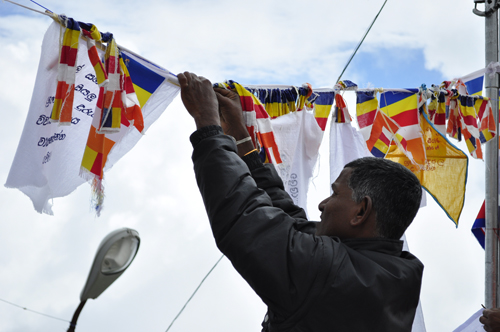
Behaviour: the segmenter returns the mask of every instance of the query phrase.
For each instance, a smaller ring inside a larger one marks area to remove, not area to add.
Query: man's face
[[[317,226],[316,235],[336,236],[340,238],[348,238],[353,237],[353,230],[350,226],[350,222],[356,215],[358,210],[357,207],[358,206],[352,198],[352,191],[349,187],[348,184],[352,170],[351,168],[344,168],[343,170],[337,179],[332,185],[333,194],[321,202],[318,207],[321,212],[321,221]]]

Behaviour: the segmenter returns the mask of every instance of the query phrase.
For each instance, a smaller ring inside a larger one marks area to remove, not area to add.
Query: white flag
[[[60,33],[65,30],[55,21],[49,28],[44,37],[37,76],[28,114],[20,141],[5,186],[11,188],[17,188],[30,197],[36,211],[53,215],[51,199],[68,195],[85,181],[79,174],[99,91],[95,78],[95,72],[88,56],[86,41],[80,36],[77,60],[77,71],[75,85],[75,94],[73,106],[72,125],[61,127],[58,123],[49,121],[55,96],[57,81],[57,67],[59,61]],[[165,79],[158,86],[153,95],[151,95],[142,109],[146,130],[162,113],[179,92],[179,88]],[[116,143],[109,153],[105,169],[108,169],[134,146],[142,136],[135,128],[128,128],[123,134],[110,138]],[[168,71],[157,67],[133,55],[126,55],[148,70],[164,78],[173,77]]]

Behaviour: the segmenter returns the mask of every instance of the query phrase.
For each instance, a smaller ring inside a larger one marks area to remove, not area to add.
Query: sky
[[[69,321],[79,303],[79,297],[99,243],[108,233],[118,228],[127,227],[137,230],[142,238],[139,252],[129,269],[97,299],[88,301],[79,317],[77,331],[165,331],[204,276],[221,256],[214,242],[192,169],[190,135],[196,128],[178,96],[137,145],[105,174],[105,205],[99,218],[90,209],[91,188],[86,182],[68,196],[54,199],[52,216],[37,213],[28,197],[18,190],[0,187],[0,310],[0,332],[66,331],[69,323],[26,311],[2,301],[7,301],[32,310]],[[191,71],[216,82],[232,79],[243,84],[271,84],[300,85],[308,81],[314,88],[332,87],[347,61],[381,6],[383,0],[335,1],[217,1],[105,1],[89,0],[83,3],[44,0],[42,4],[54,12],[95,24],[102,31],[112,32],[118,43],[175,73]],[[359,87],[414,88],[464,76],[484,67],[484,19],[472,14],[473,2],[469,0],[425,0],[417,2],[389,0],[343,77],[357,83]],[[470,158],[465,203],[458,228],[428,195],[426,207],[421,209],[406,234],[410,250],[425,264],[421,300],[427,331],[452,331],[479,309],[484,301],[484,252],[470,231],[484,197],[484,162]],[[0,135],[0,181],[6,181],[25,122],[36,76],[43,36],[52,21],[47,17],[2,1],[0,5],[0,101],[4,125]],[[266,307],[224,257],[169,331],[259,331]],[[327,129],[308,197],[308,209],[311,220],[319,220],[318,202],[330,194],[328,133]],[[355,114],[355,94],[345,94],[351,114]],[[22,4],[41,10],[27,0],[19,0]],[[463,142],[456,145],[466,152]]]

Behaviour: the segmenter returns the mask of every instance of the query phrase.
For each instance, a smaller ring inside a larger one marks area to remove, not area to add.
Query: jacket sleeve
[[[275,167],[271,164],[263,164],[258,153],[254,152],[242,158],[242,159],[248,166],[252,176],[258,187],[264,190],[272,200],[273,206],[281,209],[286,213],[295,219],[298,229],[303,232],[314,234],[316,229],[316,223],[308,221],[305,211],[294,203],[289,194],[285,191],[282,180],[277,173]]]
[[[331,262],[335,259],[332,255],[334,242],[299,231],[297,225],[297,220],[275,205],[269,194],[259,188],[248,167],[236,153],[236,145],[230,137],[222,134],[220,129],[210,128],[211,135],[198,131],[190,137],[194,147],[192,156],[196,178],[206,209],[217,246],[230,260],[236,269],[274,313],[285,321],[315,295],[320,293],[331,267]],[[262,183],[258,172],[254,172],[258,182]],[[274,196],[276,191],[270,191],[271,185],[266,189]]]

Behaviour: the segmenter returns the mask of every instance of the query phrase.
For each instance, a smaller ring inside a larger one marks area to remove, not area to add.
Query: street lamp
[[[133,260],[139,248],[140,240],[138,232],[128,228],[123,228],[114,231],[107,235],[102,241],[99,246],[86,283],[80,295],[81,302],[74,314],[69,328],[66,332],[74,332],[77,320],[82,309],[88,299],[95,299],[106,289],[126,270]]]

